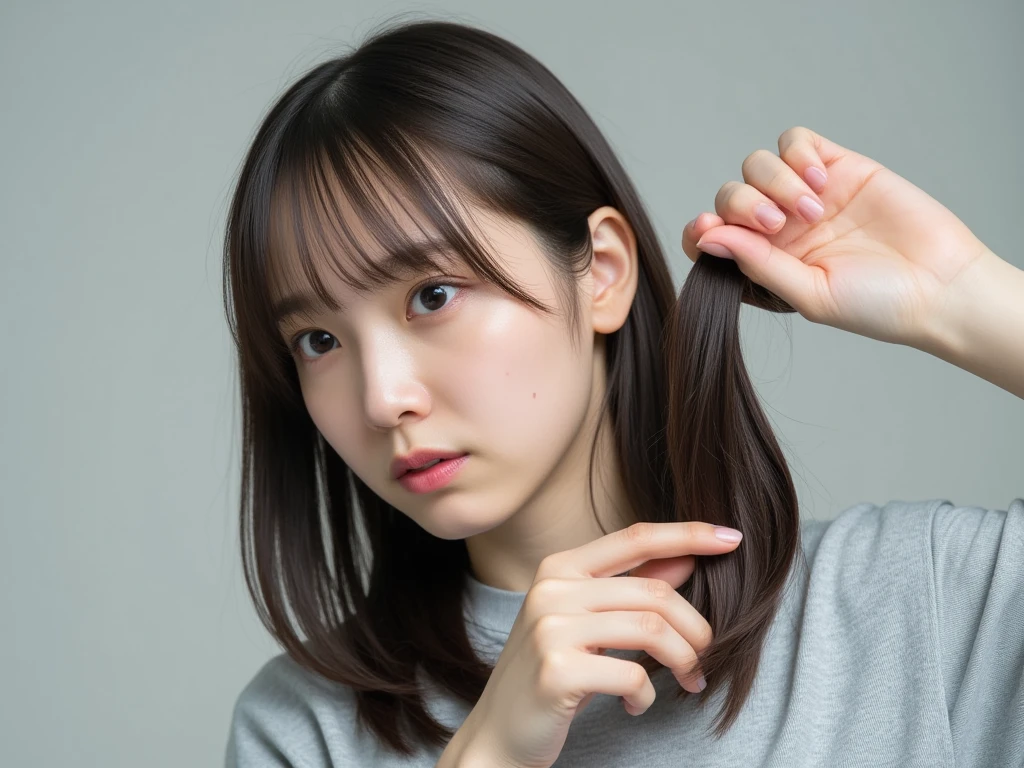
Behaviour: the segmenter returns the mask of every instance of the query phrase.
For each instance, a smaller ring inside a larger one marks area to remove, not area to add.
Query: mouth
[[[412,493],[421,494],[431,493],[447,486],[462,470],[469,457],[469,453],[447,458],[435,458],[418,467],[409,469],[398,477],[397,481],[406,490]]]
[[[420,467],[406,470],[403,474],[404,475],[421,473],[443,462],[451,460],[449,459],[435,459]]]
[[[465,457],[467,454],[463,452],[448,451],[441,449],[418,449],[405,456],[396,457],[392,463],[392,477],[397,480],[409,475],[413,475],[430,471],[440,464]]]

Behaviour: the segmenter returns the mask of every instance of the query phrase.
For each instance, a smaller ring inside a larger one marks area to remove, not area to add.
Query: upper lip
[[[395,457],[391,464],[392,479],[397,479],[411,469],[417,468],[435,459],[448,459],[455,458],[465,455],[465,452],[449,451],[437,449],[417,449],[406,455]]]

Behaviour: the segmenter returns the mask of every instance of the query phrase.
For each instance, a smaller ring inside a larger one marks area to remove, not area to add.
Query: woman
[[[247,582],[261,618],[286,651],[265,665],[236,702],[227,765],[678,765],[979,764],[1022,761],[1024,498],[1001,510],[956,507],[944,499],[857,505],[830,522],[801,521],[790,473],[744,369],[737,332],[741,302],[930,352],[1024,397],[1024,273],[996,256],[942,205],[881,165],[801,127],[781,134],[778,154],[757,150],[742,163],[745,182],[723,185],[713,214],[702,214],[684,228],[683,247],[694,263],[678,297],[646,211],[614,154],[584,110],[547,69],[514,45],[481,30],[440,21],[398,25],[301,77],[269,111],[246,157],[232,203],[225,246],[226,303],[238,347],[243,405],[242,550]]]

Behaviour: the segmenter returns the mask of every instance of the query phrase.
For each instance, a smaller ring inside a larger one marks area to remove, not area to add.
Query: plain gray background
[[[279,650],[256,620],[242,581],[237,545],[238,409],[232,351],[221,303],[220,252],[226,206],[243,153],[267,107],[295,77],[400,10],[479,24],[520,44],[563,78],[607,134],[646,200],[680,282],[690,265],[678,244],[683,223],[713,206],[716,193],[755,148],[771,149],[784,129],[802,124],[895,170],[947,205],[1001,257],[1024,268],[1019,232],[1024,200],[1021,147],[1024,13],[1021,2],[638,2],[394,3],[362,2],[150,3],[97,0],[89,4],[6,2],[0,12],[2,318],[3,382],[0,455],[0,763],[12,766],[192,766],[221,764],[234,699],[262,663]],[[925,353],[743,308],[749,368],[790,461],[805,514],[827,519],[857,502],[938,498],[1001,510],[1024,491],[1024,401]]]

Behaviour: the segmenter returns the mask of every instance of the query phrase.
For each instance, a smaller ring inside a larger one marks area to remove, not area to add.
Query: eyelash
[[[293,355],[297,355],[305,364],[310,365],[315,364],[328,353],[324,353],[314,358],[306,357],[301,350],[301,340],[307,335],[319,329],[312,329],[303,331],[294,336],[288,344],[288,348]],[[448,279],[442,282],[435,278],[430,282],[423,283],[410,293],[410,301],[406,301],[407,306],[419,293],[428,288],[441,287],[453,287],[460,290],[463,288],[462,284]],[[445,311],[456,300],[453,296],[439,311],[427,313],[429,315],[436,315]],[[458,297],[458,292],[454,295]]]

